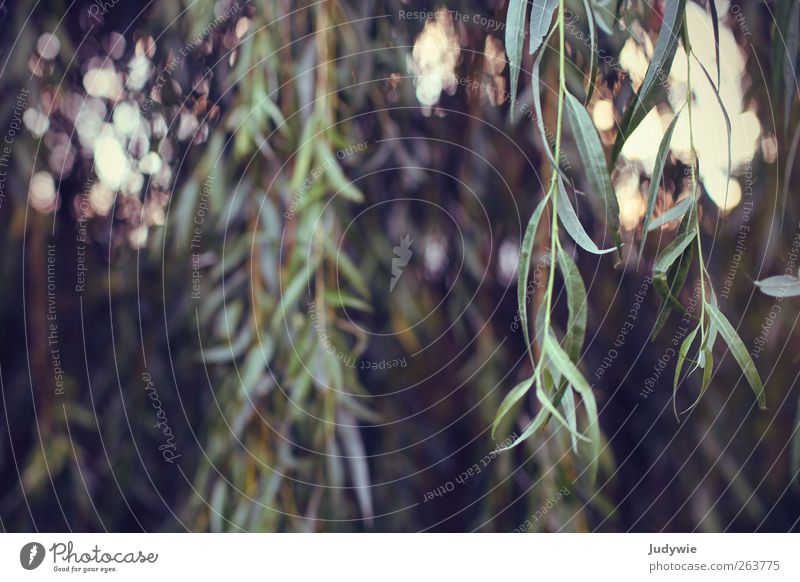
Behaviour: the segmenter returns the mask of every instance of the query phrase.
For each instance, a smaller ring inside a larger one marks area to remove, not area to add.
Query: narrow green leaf
[[[767,295],[780,298],[789,297],[800,296],[800,279],[787,275],[769,277],[760,281],[754,283],[759,287],[761,291]]]
[[[711,86],[721,111],[726,124],[727,134],[727,169],[724,202],[723,206],[727,206],[730,179],[732,172],[732,130],[730,118],[724,105],[719,91],[713,82],[710,75],[705,67],[695,55],[695,59],[700,66],[707,80]]]
[[[667,279],[667,271],[692,243],[695,239],[695,232],[687,231],[678,235],[660,254],[656,260],[653,269],[653,279],[658,279],[665,284]]]
[[[491,427],[491,433],[493,439],[497,429],[504,418],[517,402],[525,396],[533,385],[533,376],[516,385],[506,396],[503,400],[498,409]]]
[[[560,163],[555,158],[550,148],[550,140],[545,127],[544,122],[542,107],[540,84],[540,67],[545,51],[540,51],[534,60],[532,71],[532,96],[536,120],[545,153],[551,163],[553,169],[561,174]]]
[[[362,437],[357,426],[357,420],[350,414],[340,409],[338,412],[337,427],[350,467],[351,479],[355,486],[356,496],[363,518],[370,521],[373,516],[373,508],[370,476],[366,452]]]
[[[570,429],[570,439],[573,452],[577,453],[577,438],[574,436],[577,431],[577,421],[576,406],[573,391],[568,385],[563,398],[563,405],[567,422]]]
[[[766,409],[766,400],[764,387],[754,363],[747,349],[732,326],[721,312],[713,304],[706,304],[706,308],[712,319],[718,328],[722,336],[751,386],[756,396],[760,410]]]
[[[715,58],[717,69],[717,81],[716,85],[718,88],[721,86],[720,82],[721,74],[720,49],[719,18],[715,0],[708,0],[708,2],[713,31],[715,47]]]
[[[677,408],[677,390],[680,379],[680,375],[688,352],[700,328],[698,326],[684,339],[679,349],[674,377],[673,388],[673,409],[676,419],[680,420]]]
[[[661,297],[665,299],[653,328],[651,336],[651,340],[655,340],[668,319],[671,312],[674,306],[683,311],[683,307],[676,298],[685,283],[693,259],[694,247],[690,246],[681,256],[677,264],[671,269],[667,279],[668,283],[662,287],[662,281],[654,279],[653,283],[654,287]]]
[[[662,214],[650,221],[647,231],[651,232],[672,221],[680,219],[686,212],[694,201],[693,196],[687,196],[679,201],[679,202]]]
[[[649,191],[642,232],[641,249],[644,250],[650,221],[654,210],[658,191],[662,178],[665,165],[670,152],[670,147],[674,131],[682,110],[681,108],[675,115],[664,135],[660,143],[658,150],[650,183]]]
[[[550,27],[555,10],[559,7],[559,0],[532,0],[532,6],[529,27],[530,33],[529,50],[529,54],[533,55],[541,47]]]
[[[528,223],[521,247],[518,265],[518,287],[517,294],[520,323],[531,362],[535,367],[535,363],[530,338],[530,333],[528,328],[527,305],[527,287],[530,269],[530,261],[535,237],[540,219],[550,197],[546,195],[540,202],[534,211]]]
[[[325,302],[335,308],[351,308],[370,313],[374,312],[372,306],[364,301],[354,296],[339,289],[328,289],[324,294]]]
[[[316,150],[322,165],[326,170],[326,175],[329,182],[337,189],[336,193],[349,200],[355,202],[360,203],[364,201],[364,195],[344,173],[335,156],[331,151],[324,140],[318,140],[316,143]]]
[[[607,170],[606,161],[603,147],[596,129],[588,113],[581,103],[570,93],[566,91],[565,98],[570,126],[586,171],[589,184],[603,203],[608,227],[613,234],[617,247],[621,247],[621,241],[619,235],[619,208],[617,198]]]
[[[627,111],[620,126],[619,133],[612,151],[611,162],[613,166],[627,138],[639,125],[653,105],[654,98],[659,88],[666,83],[677,48],[679,44],[681,27],[685,11],[686,0],[666,0],[661,29],[654,50],[652,59],[649,65],[642,84]]]
[[[558,258],[559,264],[564,280],[567,293],[568,313],[567,331],[564,340],[565,349],[569,357],[574,361],[579,358],[583,345],[587,323],[587,293],[580,272],[571,257],[563,249],[559,249]]]
[[[565,229],[574,241],[582,248],[593,254],[600,255],[615,251],[615,247],[601,250],[587,234],[578,217],[567,194],[562,180],[559,176],[558,181],[558,215],[561,222]]]
[[[544,350],[548,355],[556,368],[568,381],[581,398],[585,409],[589,425],[588,433],[592,448],[589,470],[591,483],[596,482],[597,466],[599,460],[601,443],[599,421],[596,403],[592,390],[586,379],[571,360],[565,351],[549,336],[545,339]]]
[[[511,118],[513,121],[523,51],[525,32],[525,19],[527,4],[527,0],[510,0],[506,20],[505,46],[508,58],[510,79],[511,109]]]
[[[589,0],[582,0],[587,20],[587,24],[590,36],[589,72],[585,103],[588,105],[593,95],[595,88],[595,81],[597,57],[598,52],[597,45],[597,34],[594,13],[592,6]]]

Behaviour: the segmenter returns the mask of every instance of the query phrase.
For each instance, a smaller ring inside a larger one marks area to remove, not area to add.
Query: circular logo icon
[[[30,542],[23,546],[20,552],[20,562],[23,568],[27,570],[33,570],[40,566],[45,557],[45,549],[43,545],[37,542]]]

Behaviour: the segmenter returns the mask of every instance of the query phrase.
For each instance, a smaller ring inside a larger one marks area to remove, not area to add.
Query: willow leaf
[[[619,208],[616,196],[607,168],[603,147],[596,129],[589,114],[580,102],[571,93],[565,92],[565,98],[570,126],[582,160],[586,170],[588,181],[595,193],[603,202],[608,229],[613,233],[617,248],[621,247],[621,241],[619,235]]]
[[[559,7],[559,0],[532,0],[532,6],[530,20],[530,37],[529,52],[532,56],[541,47],[550,27],[555,10]]]
[[[503,400],[498,409],[494,420],[492,424],[491,431],[492,438],[494,438],[497,428],[504,418],[517,402],[527,394],[533,383],[533,376],[517,384],[506,396]]]
[[[578,360],[583,345],[587,324],[587,293],[580,272],[571,257],[563,249],[559,249],[558,258],[564,280],[567,293],[568,313],[568,321],[566,335],[564,341],[565,349],[569,357],[573,360]]]
[[[647,231],[651,232],[672,221],[681,219],[694,201],[693,196],[687,196],[679,201],[679,202],[662,214],[650,221]]]
[[[591,388],[584,376],[570,359],[566,352],[549,336],[545,339],[544,350],[548,355],[556,368],[567,380],[572,387],[581,397],[586,413],[589,425],[588,433],[592,448],[589,469],[591,483],[595,483],[601,445],[599,421],[596,402]]]
[[[678,235],[661,253],[656,260],[653,269],[653,278],[666,281],[667,275],[667,271],[684,252],[695,239],[695,232],[687,231]]]
[[[561,222],[565,229],[573,240],[582,248],[591,253],[599,255],[605,254],[614,251],[614,247],[606,249],[600,249],[589,236],[580,222],[578,217],[566,192],[563,182],[559,176],[558,181],[558,215]]]
[[[729,190],[730,179],[732,172],[732,130],[730,118],[725,107],[718,89],[714,84],[709,73],[700,60],[695,57],[695,59],[700,66],[709,83],[716,98],[726,124],[727,134],[727,165],[726,184],[724,200],[724,206],[727,206],[727,202]]]
[[[627,138],[638,126],[652,107],[654,99],[659,87],[663,87],[667,82],[672,63],[679,43],[681,27],[685,11],[686,0],[666,0],[662,25],[654,50],[652,59],[649,65],[642,84],[625,114],[612,152],[611,163],[614,164]]]
[[[735,330],[722,313],[713,304],[707,303],[706,308],[711,317],[740,367],[756,396],[759,408],[763,410],[766,409],[766,400],[764,387],[754,363],[747,349]]]
[[[505,45],[508,58],[510,79],[511,107],[511,117],[513,121],[519,77],[520,73],[523,51],[525,31],[524,29],[527,0],[510,0],[507,13],[506,24]]]
[[[800,279],[787,275],[769,277],[760,281],[754,283],[759,287],[761,291],[767,295],[780,298],[789,297],[800,296]]]
[[[641,248],[644,250],[648,232],[648,228],[655,206],[659,186],[661,182],[666,161],[669,155],[672,138],[678,119],[679,121],[681,110],[674,117],[663,137],[660,143],[655,162],[650,184],[644,222],[642,232]]]
[[[532,95],[535,114],[537,125],[545,152],[552,165],[553,169],[561,173],[559,161],[556,160],[550,148],[550,140],[545,127],[544,122],[542,107],[540,84],[540,67],[545,51],[541,51],[535,58],[532,69]]]
[[[520,324],[522,328],[524,337],[531,362],[535,365],[530,338],[530,333],[528,328],[527,307],[527,287],[530,269],[530,262],[535,236],[540,219],[549,199],[549,195],[541,200],[534,211],[528,223],[521,247],[518,265],[518,288],[517,293]]]
[[[587,24],[590,36],[589,74],[588,79],[588,84],[586,90],[586,94],[585,105],[590,102],[594,92],[595,86],[595,81],[597,57],[598,52],[597,45],[597,34],[594,13],[592,6],[589,0],[582,0],[587,19]]]
[[[716,86],[719,88],[721,86],[720,82],[721,78],[720,47],[719,18],[715,0],[708,0],[708,2],[714,38],[715,48],[715,55],[717,78]]]
[[[684,339],[679,349],[673,384],[673,410],[677,420],[679,416],[677,409],[677,390],[680,379],[680,375],[688,352],[697,334],[699,327],[697,327]]]
[[[570,434],[571,444],[573,452],[577,453],[577,439],[574,435],[577,431],[577,421],[576,406],[573,392],[571,388],[567,387],[563,400],[563,405],[567,422],[570,428]]]

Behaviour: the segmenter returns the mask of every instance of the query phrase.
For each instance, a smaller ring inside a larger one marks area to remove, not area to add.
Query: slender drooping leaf
[[[759,287],[761,291],[767,295],[780,298],[800,296],[800,279],[787,275],[769,277],[760,281],[754,283]]]
[[[684,339],[679,349],[674,377],[673,388],[673,409],[676,419],[679,419],[679,415],[677,409],[677,390],[680,379],[680,375],[688,352],[700,328],[697,327]]]
[[[603,202],[607,224],[609,229],[613,234],[617,247],[621,248],[621,240],[619,236],[619,208],[616,196],[607,168],[603,147],[596,129],[588,113],[581,103],[571,93],[565,92],[565,98],[570,126],[579,151],[580,156],[586,170],[588,181],[595,194]]]
[[[647,235],[649,231],[648,227],[654,210],[658,191],[661,181],[666,161],[669,155],[672,138],[677,122],[680,118],[681,110],[676,113],[672,121],[668,127],[660,143],[655,162],[650,183],[649,191],[642,232],[641,249],[644,251]]]
[[[715,87],[710,75],[702,63],[695,56],[695,59],[700,66],[709,83],[716,98],[726,124],[727,136],[727,165],[726,184],[723,207],[727,207],[727,202],[729,189],[730,179],[732,172],[732,130],[730,118],[724,105],[718,89]]]
[[[657,280],[665,285],[667,284],[667,273],[670,268],[695,239],[696,233],[687,230],[687,231],[679,234],[659,255],[655,262],[653,269],[653,280]]]
[[[590,36],[589,72],[585,103],[586,105],[590,102],[595,89],[595,67],[597,60],[597,35],[594,15],[594,11],[589,0],[582,0],[588,23],[587,24]]]
[[[612,151],[611,163],[614,164],[627,138],[638,126],[652,107],[654,98],[659,88],[665,86],[679,42],[681,28],[685,10],[686,0],[666,0],[662,24],[651,61],[642,84],[627,111],[620,126],[619,132]]]
[[[682,310],[682,306],[676,298],[685,283],[693,259],[694,247],[691,244],[681,256],[677,264],[672,267],[667,277],[667,287],[660,287],[660,281],[654,279],[654,288],[665,300],[659,313],[651,335],[651,339],[655,340],[666,322],[674,306]]]
[[[587,293],[580,272],[572,259],[566,251],[559,249],[558,258],[560,267],[564,280],[567,293],[568,313],[568,321],[564,344],[567,353],[572,360],[577,360],[580,355],[583,345],[587,323]]]
[[[715,57],[717,72],[717,80],[716,87],[720,87],[721,74],[720,49],[719,18],[715,0],[708,0],[708,2],[714,38],[715,48]]]
[[[693,196],[687,196],[665,212],[652,220],[649,224],[647,231],[651,232],[672,221],[682,218],[686,212],[694,202]]]
[[[573,452],[577,453],[577,447],[578,439],[574,436],[577,431],[577,421],[576,406],[573,391],[568,385],[562,401],[565,412],[565,417],[570,428],[570,439]]]
[[[595,483],[601,443],[599,421],[596,403],[591,387],[585,378],[558,343],[548,336],[545,340],[544,350],[548,355],[556,368],[567,380],[574,390],[578,393],[582,400],[585,409],[588,422],[588,433],[592,448],[589,469],[590,483]]]
[[[707,303],[706,308],[712,320],[716,325],[721,335],[724,339],[756,396],[759,408],[766,409],[766,400],[764,387],[754,363],[747,349],[733,327],[722,313],[713,304]]]
[[[559,5],[559,0],[533,0],[530,19],[530,31],[529,52],[532,56],[541,47],[550,27],[554,13]]]
[[[527,394],[533,384],[533,376],[517,384],[505,397],[498,409],[494,420],[492,424],[491,431],[492,438],[494,438],[497,428],[504,418],[517,402]]]
[[[362,437],[359,431],[355,417],[349,413],[340,409],[338,412],[337,427],[350,467],[350,471],[355,488],[356,496],[363,518],[370,521],[373,516],[372,488],[366,452]]]
[[[578,217],[567,194],[563,182],[559,176],[558,181],[558,216],[565,229],[575,242],[582,248],[593,254],[602,255],[614,251],[614,247],[601,250],[587,234]]]
[[[508,58],[510,81],[511,109],[510,114],[513,121],[515,108],[517,91],[522,59],[525,33],[525,19],[527,4],[527,0],[510,0],[506,20],[505,47]]]
[[[518,307],[520,322],[531,362],[535,365],[528,326],[527,309],[527,287],[530,268],[530,260],[534,242],[535,236],[541,216],[550,197],[548,196],[542,199],[532,215],[527,226],[521,247],[518,265],[518,288],[517,292],[518,302]]]
[[[534,60],[532,71],[532,96],[536,120],[545,153],[550,161],[554,171],[558,171],[561,175],[561,170],[559,162],[555,158],[550,148],[550,136],[548,136],[544,123],[542,108],[540,84],[540,67],[545,51],[541,51]]]

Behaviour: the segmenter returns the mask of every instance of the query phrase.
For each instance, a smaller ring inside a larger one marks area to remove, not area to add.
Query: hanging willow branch
[[[567,60],[565,42],[565,0],[549,0],[531,3],[529,53],[536,55],[531,73],[533,101],[543,145],[552,170],[548,190],[530,218],[521,246],[518,276],[518,306],[527,350],[534,373],[511,390],[500,405],[492,427],[495,432],[502,421],[529,392],[534,389],[540,410],[509,449],[530,438],[552,417],[570,435],[575,453],[579,442],[588,443],[589,480],[596,478],[601,438],[596,401],[591,387],[577,366],[581,354],[586,326],[586,290],[577,266],[560,242],[559,224],[582,250],[598,255],[610,252],[616,248],[601,249],[589,236],[579,220],[566,190],[571,181],[560,166],[564,112],[584,167],[586,184],[603,205],[605,222],[620,250],[619,209],[602,142],[583,103],[566,88]],[[675,239],[660,252],[653,265],[653,285],[663,299],[653,336],[664,326],[672,310],[686,311],[678,297],[688,278],[696,252],[698,260],[700,312],[695,328],[685,336],[679,349],[673,388],[675,397],[685,362],[691,362],[690,374],[697,369],[704,369],[700,392],[691,409],[709,385],[712,376],[714,343],[721,336],[755,393],[759,407],[765,409],[765,390],[753,361],[738,334],[719,309],[704,260],[698,206],[699,181],[692,129],[691,61],[693,57],[714,90],[728,128],[728,178],[731,174],[731,124],[712,78],[692,52],[688,36],[685,0],[666,0],[660,33],[644,80],[623,117],[611,155],[612,168],[628,138],[658,101],[681,40],[685,49],[689,74],[687,100],[670,124],[660,144],[648,194],[641,246],[643,250],[648,232],[674,220],[682,220]],[[672,137],[678,118],[685,111],[689,121],[691,140],[691,195],[660,216],[652,219],[657,193],[669,155]],[[538,360],[534,356],[525,297],[535,236],[547,207],[551,218],[548,228],[550,273],[540,311],[535,319],[535,341],[540,348]],[[554,48],[558,55],[557,118],[552,152],[541,114],[540,67],[546,48]],[[522,60],[527,1],[510,0],[506,26],[506,43],[511,73],[512,117]],[[553,324],[555,269],[560,269],[569,308],[566,332],[560,338]],[[585,103],[590,101],[594,87],[596,40],[594,2],[583,1],[592,39]],[[574,405],[574,393],[580,396],[585,414],[585,426],[578,426]],[[696,341],[700,341],[694,356],[689,356]],[[550,47],[553,36],[557,36],[557,47]],[[718,47],[718,30],[714,39]]]

